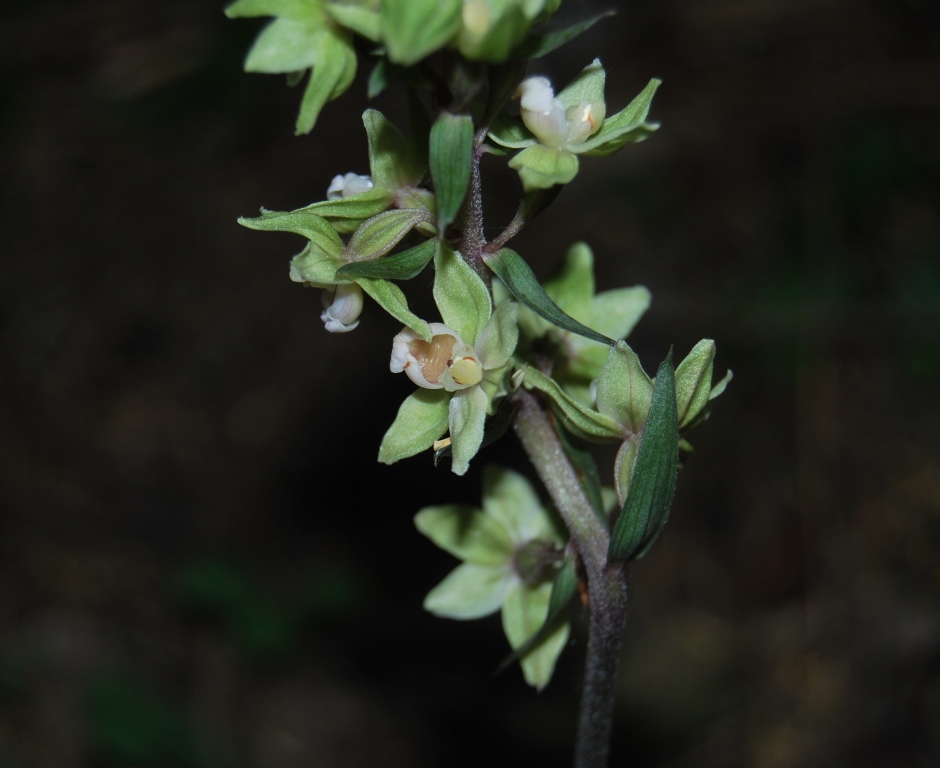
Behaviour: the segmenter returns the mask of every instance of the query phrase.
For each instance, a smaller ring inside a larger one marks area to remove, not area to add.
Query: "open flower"
[[[450,247],[443,247],[435,259],[434,296],[444,322],[429,324],[432,336],[427,342],[407,327],[394,338],[390,366],[391,372],[403,372],[420,388],[404,401],[395,420],[383,439],[379,454],[379,461],[390,464],[431,447],[448,431],[453,472],[463,475],[482,442],[485,417],[494,410],[494,401],[505,392],[504,384],[511,367],[510,360],[518,339],[517,304],[505,300],[493,310],[488,289],[478,275]]]
[[[416,528],[436,544],[463,562],[427,595],[423,606],[435,615],[456,619],[473,619],[489,615],[501,609],[504,632],[512,648],[517,650],[541,628],[546,619],[553,578],[562,559],[562,541],[550,515],[527,480],[521,475],[505,468],[487,467],[484,472],[483,508],[453,505],[426,507],[415,516]],[[567,641],[569,630],[567,622],[559,622],[542,642],[522,657],[520,662],[526,681],[540,690],[549,682],[556,662]]]
[[[536,76],[522,81],[516,93],[520,100],[520,111],[523,122],[541,144],[551,147],[569,148],[584,143],[588,137],[596,132],[603,122],[606,106],[603,100],[566,106],[560,99],[556,98],[550,81],[546,77]]]
[[[604,95],[605,72],[599,60],[595,60],[578,75],[569,85],[556,95],[549,80],[542,76],[531,77],[522,82],[516,94],[520,99],[520,116],[524,127],[509,118],[495,122],[489,133],[489,139],[504,147],[523,150],[510,159],[509,166],[518,171],[525,190],[546,189],[554,185],[568,183],[576,176],[579,166],[578,155],[610,155],[629,143],[641,141],[659,126],[646,120],[652,99],[661,81],[653,79],[627,107],[607,118]]]

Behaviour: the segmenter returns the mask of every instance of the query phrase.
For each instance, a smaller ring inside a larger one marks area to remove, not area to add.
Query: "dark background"
[[[415,532],[410,518],[422,504],[479,500],[480,469],[491,461],[530,471],[512,436],[484,451],[463,480],[419,457],[390,468],[373,461],[379,441],[411,385],[386,369],[394,322],[370,305],[358,330],[344,337],[323,332],[318,295],[286,279],[299,238],[250,232],[234,222],[260,208],[289,209],[320,199],[334,173],[366,170],[363,74],[307,138],[291,135],[299,96],[278,78],[243,74],[240,63],[259,24],[227,21],[217,3],[169,0],[19,1],[0,16],[0,678],[0,766],[325,766],[569,765],[584,635],[577,630],[550,687],[539,696],[524,687],[517,669],[491,676],[506,649],[497,618],[468,623],[441,621],[422,612],[420,599],[455,563]],[[631,608],[620,682],[614,766],[928,766],[940,763],[940,486],[937,395],[940,390],[940,5],[934,0],[634,1],[544,64],[561,84],[598,54],[608,68],[608,111],[617,111],[654,75],[665,80],[652,112],[664,127],[651,139],[609,159],[589,160],[551,212],[513,243],[544,277],[557,267],[569,242],[586,238],[596,250],[599,288],[644,283],[655,301],[630,340],[652,371],[672,343],[681,357],[702,336],[718,340],[717,376],[732,367],[736,378],[693,440],[666,535],[630,576]],[[486,160],[492,234],[507,221],[520,187],[499,160]],[[566,0],[571,17],[606,7]],[[377,105],[396,116],[394,91]],[[410,291],[428,291],[430,277],[422,274]]]

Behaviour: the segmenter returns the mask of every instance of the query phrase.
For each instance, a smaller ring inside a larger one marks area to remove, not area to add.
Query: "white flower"
[[[521,116],[524,123],[542,145],[558,148],[566,148],[583,143],[600,128],[605,116],[606,106],[603,101],[599,102],[579,104],[566,109],[564,105],[555,95],[550,81],[544,77],[538,76],[526,79],[518,86],[517,95],[520,99]]]
[[[370,176],[366,175],[359,175],[350,172],[344,175],[338,175],[334,177],[327,191],[327,200],[333,200],[370,191],[374,186],[373,182]]]
[[[359,325],[359,319],[363,306],[363,292],[356,283],[335,286],[335,294],[332,288],[325,289],[322,296],[325,309],[321,314],[321,319],[324,323],[326,330],[332,333],[345,333],[353,330]]]
[[[430,342],[424,341],[412,330],[407,327],[394,337],[389,369],[394,373],[403,372],[419,387],[430,389],[442,389],[453,392],[471,387],[479,383],[483,376],[483,366],[473,347],[465,343],[458,333],[442,323],[428,323],[433,337]]]

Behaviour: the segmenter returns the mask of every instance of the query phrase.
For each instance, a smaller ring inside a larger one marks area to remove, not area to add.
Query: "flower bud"
[[[390,368],[393,373],[404,372],[419,387],[432,389],[444,389],[451,392],[474,386],[481,381],[483,373],[482,365],[473,348],[464,342],[456,331],[440,323],[429,323],[432,336],[431,342],[425,341],[407,327],[394,337]]]
[[[334,177],[327,191],[327,200],[334,200],[345,197],[370,191],[374,186],[373,182],[370,176],[366,175],[359,175],[350,172],[344,175],[338,175]]]
[[[334,294],[332,289],[324,290],[322,296],[325,309],[321,314],[321,319],[324,323],[326,330],[332,333],[345,333],[353,330],[359,325],[359,319],[363,306],[363,293],[358,284],[350,284],[336,285]]]

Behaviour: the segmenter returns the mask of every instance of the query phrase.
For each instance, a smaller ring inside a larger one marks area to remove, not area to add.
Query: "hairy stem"
[[[480,173],[480,159],[485,152],[483,142],[485,138],[485,131],[479,131],[474,139],[474,144],[469,187],[462,208],[460,223],[461,236],[458,248],[462,256],[484,281],[487,286],[491,285],[492,277],[482,258],[487,243],[484,235],[483,222],[482,187]]]
[[[514,423],[515,431],[568,528],[573,543],[587,571],[590,612],[589,636],[574,761],[575,768],[607,768],[613,717],[616,670],[626,618],[627,593],[623,565],[607,565],[609,533],[595,513],[547,415],[533,395],[520,389],[516,394],[520,404]]]

